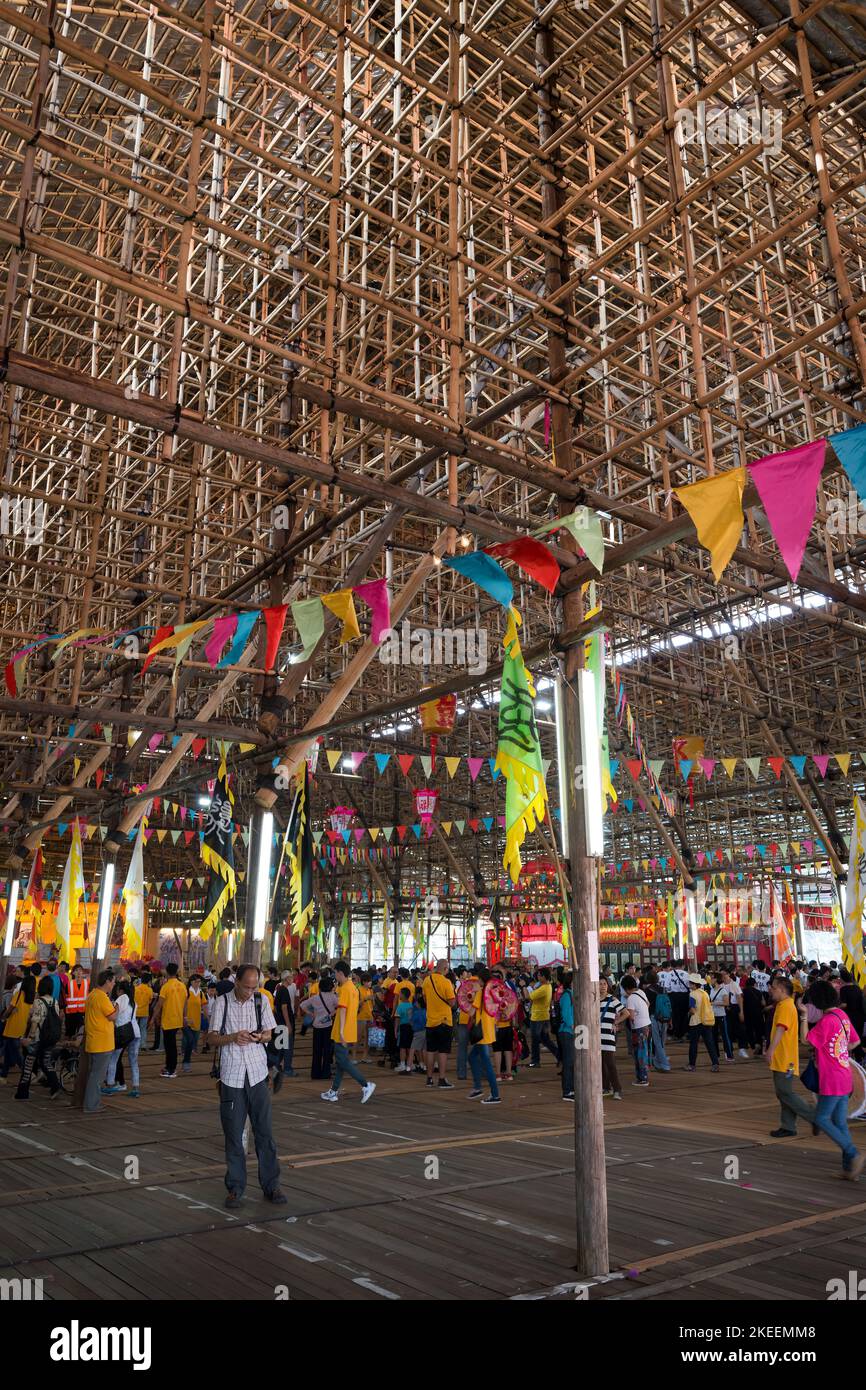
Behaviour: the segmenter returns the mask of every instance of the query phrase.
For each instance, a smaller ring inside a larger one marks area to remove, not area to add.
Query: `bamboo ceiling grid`
[[[749,1],[446,0],[92,3],[0,3],[0,352],[0,450],[6,506],[44,504],[45,536],[4,535],[0,638],[8,655],[39,632],[152,626],[305,596],[386,574],[412,625],[486,628],[492,664],[498,660],[502,620],[432,554],[525,532],[584,499],[606,515],[607,564],[598,592],[644,741],[674,787],[671,735],[704,733],[710,756],[767,756],[768,727],[785,753],[866,749],[861,644],[866,628],[861,539],[827,532],[827,503],[848,485],[828,469],[799,588],[790,584],[759,507],[749,508],[744,544],[719,585],[670,496],[672,487],[861,422],[864,412],[866,20],[859,4]],[[191,801],[209,773],[187,750],[203,731],[256,742],[266,752],[234,757],[242,821],[273,756],[318,712],[357,721],[325,738],[328,746],[426,752],[414,711],[365,721],[364,712],[456,673],[365,663],[329,638],[308,669],[289,664],[291,631],[281,647],[279,682],[262,674],[263,647],[243,671],[212,672],[195,646],[172,691],[168,659],[146,674],[107,645],[33,657],[19,701],[0,700],[0,819],[4,857],[71,812],[125,828],[140,814],[136,783]],[[811,824],[788,779],[738,775],[681,804],[681,826],[694,846],[804,838]],[[316,810],[351,799],[372,826],[413,820],[409,784],[395,768],[379,779],[367,761],[358,782],[320,776]],[[677,116],[702,104],[738,111],[758,104],[781,134],[771,146],[684,142]],[[495,678],[464,695],[446,754],[495,751]],[[441,771],[443,820],[502,811],[502,784]],[[666,852],[652,821],[639,814],[608,819],[608,859],[637,861]],[[846,828],[852,782],[836,773],[804,790],[828,837]],[[386,870],[409,886],[454,871],[437,839],[408,848]],[[528,647],[562,627],[559,604],[522,582],[516,589]],[[460,872],[492,889],[503,850],[495,835],[454,842]],[[149,842],[150,877],[194,872],[193,851]],[[66,845],[46,838],[47,875],[59,876]],[[147,750],[154,729],[183,734],[176,749]],[[725,624],[741,625],[738,660],[726,660]],[[590,575],[563,552],[565,590]],[[554,756],[552,716],[540,711],[544,754]],[[544,400],[553,401],[554,451],[545,445]],[[94,724],[114,726],[110,748]]]

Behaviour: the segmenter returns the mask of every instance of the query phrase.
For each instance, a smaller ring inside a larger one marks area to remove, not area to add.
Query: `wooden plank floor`
[[[172,1299],[274,1300],[279,1289],[293,1299],[407,1300],[574,1299],[572,1108],[563,1102],[550,1059],[503,1088],[503,1105],[485,1109],[466,1099],[467,1085],[446,1093],[428,1090],[420,1079],[369,1068],[380,1089],[363,1109],[353,1084],[336,1107],[319,1101],[322,1084],[309,1081],[306,1042],[297,1061],[302,1075],[286,1082],[274,1105],[274,1125],[288,1207],[275,1209],[261,1199],[251,1162],[247,1198],[237,1214],[224,1211],[222,1139],[208,1057],[196,1056],[192,1074],[160,1080],[161,1054],[144,1054],[142,1098],[112,1097],[103,1116],[86,1118],[36,1085],[27,1104],[13,1101],[15,1081],[0,1088],[0,1275],[43,1279],[46,1298],[75,1300]],[[627,1059],[620,1058],[625,1100],[605,1102],[612,1278],[591,1284],[591,1300],[824,1300],[828,1280],[866,1269],[866,1184],[840,1181],[838,1151],[824,1137],[772,1141],[779,1114],[764,1063],[738,1060],[718,1074],[682,1072],[683,1048],[672,1048],[673,1073],[655,1077],[649,1091],[631,1088]],[[857,1124],[854,1137],[866,1147],[866,1124]]]

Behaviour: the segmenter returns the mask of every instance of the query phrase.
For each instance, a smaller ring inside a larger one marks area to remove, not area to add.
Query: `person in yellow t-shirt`
[[[443,959],[436,962],[434,969],[424,980],[423,989],[427,1018],[426,1024],[427,1086],[432,1088],[434,1084],[434,1068],[438,1060],[438,1085],[440,1089],[453,1089],[453,1084],[446,1079],[447,1058],[451,1051],[453,1035],[453,1012],[456,995],[453,983],[448,977],[448,961]]]
[[[770,1042],[766,1057],[772,1076],[775,1093],[780,1103],[780,1126],[769,1134],[775,1138],[796,1136],[798,1115],[814,1125],[815,1109],[796,1088],[799,1078],[799,1016],[793,999],[791,980],[784,976],[776,974],[770,982],[770,999],[775,1005],[771,1028]]]
[[[340,960],[334,967],[337,997],[337,1006],[331,1031],[331,1037],[334,1044],[334,1059],[335,1065],[332,1085],[320,1095],[323,1100],[333,1102],[338,1100],[344,1074],[348,1075],[361,1086],[361,1103],[365,1104],[370,1099],[376,1088],[375,1082],[367,1081],[349,1052],[349,1046],[357,1042],[358,1036],[359,990],[352,980],[349,964]]]
[[[115,982],[114,972],[105,969],[99,975],[95,985],[89,991],[85,1006],[84,1029],[84,1046],[86,1057],[87,1074],[83,1107],[84,1113],[97,1113],[107,1109],[101,1099],[101,1088],[105,1080],[110,1059],[115,1049],[114,1019],[118,1010],[109,997]]]
[[[482,1105],[500,1104],[500,1094],[491,1056],[491,1051],[496,1035],[496,1018],[484,1008],[484,988],[490,978],[490,971],[479,961],[471,968],[476,985],[473,1003],[474,1007],[470,1027],[470,1045],[468,1058],[473,1080],[473,1088],[468,1094],[468,1098],[481,1100]],[[483,1098],[482,1072],[490,1088],[490,1095]]]
[[[373,992],[370,982],[370,973],[352,970],[352,980],[359,992],[358,1027],[358,1039],[359,1045],[363,1040],[363,1052],[360,1060],[369,1061],[368,1029],[373,1017]]]
[[[550,1036],[550,1019],[552,996],[551,971],[546,967],[542,967],[538,970],[536,984],[527,988],[525,993],[530,1005],[530,1033],[531,1051],[529,1067],[537,1069],[540,1065],[540,1050],[542,1043],[559,1063],[559,1053]]]
[[[13,989],[4,1018],[3,1037],[3,1056],[0,1076],[5,1077],[13,1065],[23,1070],[23,1057],[21,1040],[26,1031],[32,1006],[36,996],[36,979],[28,970],[24,977]]]
[[[165,1066],[159,1075],[167,1079],[175,1079],[177,1072],[177,1031],[183,1027],[187,989],[178,978],[178,965],[172,961],[166,967],[166,979],[161,988],[158,1002],[154,1017],[155,1025],[162,1029],[165,1052]]]
[[[719,1055],[714,1036],[715,1014],[710,996],[703,987],[703,977],[697,973],[690,973],[688,977],[690,988],[690,1005],[688,1035],[689,1041],[688,1065],[684,1069],[692,1072],[696,1071],[696,1065],[699,1042],[702,1040],[709,1055],[713,1072],[719,1072]]]
[[[191,1062],[192,1052],[197,1051],[202,1022],[202,1008],[204,1000],[203,987],[203,976],[194,973],[189,979],[183,1014],[183,1046],[182,1069],[185,1073],[191,1071]]]
[[[135,1016],[138,1023],[140,1035],[140,1051],[144,1050],[147,1044],[147,1033],[151,1006],[154,996],[154,992],[151,986],[151,975],[143,974],[134,988],[134,994]]]

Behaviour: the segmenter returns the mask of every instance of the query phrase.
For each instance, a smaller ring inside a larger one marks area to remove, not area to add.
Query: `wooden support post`
[[[564,701],[563,726],[567,797],[560,814],[567,817],[574,971],[572,988],[575,1024],[574,1070],[576,1265],[579,1276],[593,1276],[609,1272],[606,1176],[602,1099],[598,975],[598,863],[589,853],[582,793],[578,793],[574,771],[582,761],[581,713],[574,686],[583,658],[583,644],[569,649],[564,660],[568,684]],[[548,75],[555,58],[552,28],[545,21],[536,27],[536,67],[545,77],[538,90],[538,129],[542,145],[555,134],[559,125],[556,86]],[[550,403],[557,462],[567,475],[574,466],[569,412],[560,399]],[[547,325],[549,379],[553,387],[567,374],[565,335],[561,324],[552,320]],[[554,300],[568,280],[565,242],[545,253],[545,289],[548,300]],[[543,217],[553,219],[561,204],[561,191],[556,164],[547,164],[541,188]],[[563,603],[563,629],[574,628],[584,617],[579,592],[569,593]]]

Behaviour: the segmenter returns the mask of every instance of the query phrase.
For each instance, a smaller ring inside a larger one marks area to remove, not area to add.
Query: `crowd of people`
[[[213,1053],[211,1074],[219,1084],[231,1193],[242,1194],[240,1137],[247,1119],[262,1142],[259,1173],[265,1193],[278,1191],[278,1171],[268,1167],[271,1097],[295,1071],[296,1037],[311,1033],[311,1078],[326,1083],[320,1099],[336,1103],[347,1080],[357,1084],[364,1105],[377,1089],[368,1069],[375,1064],[443,1092],[471,1079],[467,1096],[487,1106],[501,1104],[502,1090],[524,1068],[537,1070],[548,1053],[557,1072],[563,1101],[574,1101],[575,1019],[570,970],[543,966],[530,972],[500,964],[450,967],[446,959],[419,970],[395,966],[357,970],[344,961],[289,970],[240,966],[182,976],[176,963],[160,969],[104,970],[92,984],[82,968],[52,959],[11,972],[2,1004],[2,1077],[18,1071],[15,1099],[28,1100],[34,1076],[52,1098],[61,1089],[57,1062],[83,1050],[86,1056],[85,1114],[103,1113],[105,1096],[141,1096],[140,1051],[163,1051],[162,1082],[192,1070],[194,1054]],[[634,1087],[649,1088],[651,1075],[671,1072],[670,1045],[686,1045],[683,1069],[694,1073],[704,1053],[710,1071],[760,1058],[769,1068],[781,1112],[773,1139],[796,1137],[798,1118],[827,1135],[841,1148],[843,1176],[856,1180],[864,1164],[848,1130],[847,1111],[852,1085],[850,1060],[863,1061],[866,999],[849,972],[835,963],[756,961],[746,970],[694,968],[675,958],[657,967],[629,963],[616,979],[606,965],[601,970],[598,995],[602,1098],[623,1099],[616,1051],[623,1040],[634,1067]],[[800,1076],[800,1042],[809,1046],[810,1063]]]

